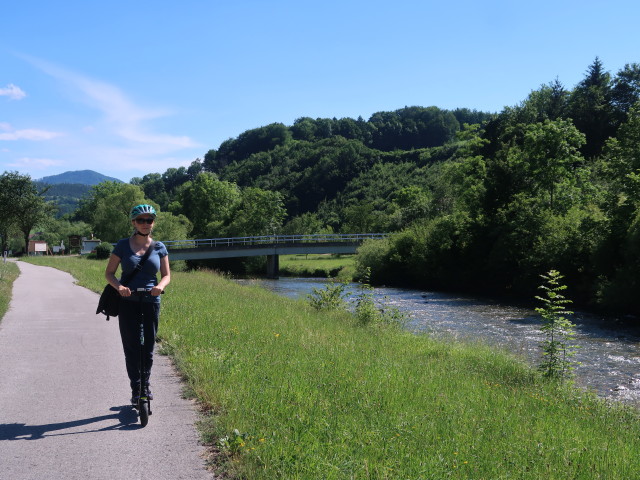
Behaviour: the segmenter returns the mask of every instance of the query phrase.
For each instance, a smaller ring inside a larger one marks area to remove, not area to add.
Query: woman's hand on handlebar
[[[123,297],[127,297],[131,296],[131,291],[128,287],[121,285],[119,285],[118,289],[118,293]]]
[[[162,294],[163,293],[163,289],[157,286],[155,286],[150,290],[150,294],[153,296],[158,296]]]

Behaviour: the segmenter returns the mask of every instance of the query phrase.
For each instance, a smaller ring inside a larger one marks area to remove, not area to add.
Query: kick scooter
[[[135,293],[139,296],[140,308],[140,362],[139,367],[140,379],[140,383],[137,406],[134,406],[138,411],[141,427],[145,427],[148,423],[149,416],[152,414],[151,407],[151,401],[149,397],[144,378],[145,366],[145,362],[144,347],[145,343],[144,326],[144,315],[142,306],[143,298],[150,294],[145,289]]]
[[[151,406],[151,401],[148,394],[148,390],[145,386],[143,378],[145,361],[144,348],[144,325],[142,320],[140,326],[140,385],[137,410],[138,408],[140,423],[143,428],[147,425],[149,417],[152,413]]]

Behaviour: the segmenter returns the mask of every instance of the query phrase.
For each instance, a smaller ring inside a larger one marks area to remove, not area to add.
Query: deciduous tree
[[[7,247],[8,237],[11,232],[17,230],[22,232],[25,242],[25,252],[28,246],[29,236],[32,228],[53,217],[54,206],[46,202],[29,176],[20,174],[16,172],[4,172],[0,179],[0,233],[3,252]]]
[[[95,210],[92,223],[93,233],[101,240],[113,243],[120,239],[131,235],[132,229],[130,219],[130,213],[133,206],[144,203],[153,203],[146,199],[143,191],[140,187],[124,183],[122,184],[116,184],[117,188],[113,190],[109,189],[105,189],[104,193],[97,194],[95,201]]]
[[[215,174],[208,172],[203,172],[196,176],[195,180],[185,183],[181,188],[178,195],[182,209],[176,213],[182,213],[188,217],[193,224],[193,235],[200,237],[207,237],[222,236],[224,227],[229,220],[231,214],[240,200],[240,191],[236,184],[219,180]]]

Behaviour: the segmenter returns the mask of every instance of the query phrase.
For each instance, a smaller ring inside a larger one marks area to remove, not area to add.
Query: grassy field
[[[589,479],[626,480],[638,477],[640,466],[640,419],[637,411],[601,401],[572,389],[544,382],[536,372],[509,355],[484,346],[444,342],[390,328],[356,326],[351,316],[344,312],[317,312],[299,301],[282,298],[255,287],[243,287],[207,272],[176,273],[163,301],[160,330],[162,349],[173,357],[191,392],[206,410],[200,426],[204,440],[215,447],[217,468],[233,478],[260,479]],[[102,289],[104,262],[73,258],[39,258],[33,262],[59,267],[73,274],[80,282],[96,291]]]
[[[280,275],[285,276],[308,277],[336,277],[342,280],[351,280],[355,270],[355,255],[282,255],[280,258]]]
[[[19,273],[19,270],[17,266],[14,262],[4,262],[0,259],[0,321],[8,309],[11,296],[13,282],[17,277]]]

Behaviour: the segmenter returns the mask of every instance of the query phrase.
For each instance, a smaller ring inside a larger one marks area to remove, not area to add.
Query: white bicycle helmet
[[[155,208],[151,205],[147,204],[140,204],[133,207],[130,214],[130,217],[132,220],[141,215],[146,214],[152,215],[154,218],[157,216]]]

